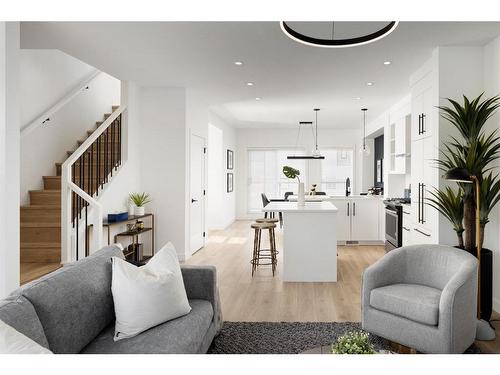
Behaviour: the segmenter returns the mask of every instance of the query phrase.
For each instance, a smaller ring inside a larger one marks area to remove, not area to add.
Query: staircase
[[[62,163],[55,163],[56,174],[51,176],[43,176],[43,190],[33,190],[29,191],[30,204],[20,207],[20,249],[21,271],[21,284],[30,281],[52,271],[60,266],[61,260],[61,171]],[[109,127],[116,131],[112,137],[113,131],[108,129],[91,145],[72,167],[73,175],[73,182],[90,195],[97,195],[116,167],[121,161],[121,116]],[[73,225],[81,218],[86,207],[86,203],[74,194],[72,198],[72,211]],[[96,123],[95,129],[87,131],[85,139],[77,141],[78,147],[104,122],[100,121]],[[104,114],[104,121],[112,114]],[[67,151],[68,158],[75,151]],[[119,106],[113,106],[112,111],[118,110]]]

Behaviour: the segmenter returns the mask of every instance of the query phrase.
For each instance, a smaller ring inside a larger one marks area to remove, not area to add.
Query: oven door
[[[399,246],[399,216],[397,210],[393,209],[389,207],[386,207],[386,213],[385,217],[386,227],[386,232],[385,236],[386,240],[392,244],[395,248]]]

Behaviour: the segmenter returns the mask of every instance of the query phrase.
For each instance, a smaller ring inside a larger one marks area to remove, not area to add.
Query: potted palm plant
[[[497,129],[489,131],[485,128],[486,122],[490,119],[500,106],[500,95],[484,100],[481,95],[471,101],[464,95],[462,104],[451,99],[447,99],[451,106],[440,106],[441,116],[457,129],[461,137],[452,137],[450,141],[443,143],[442,159],[436,160],[438,167],[444,172],[457,168],[464,170],[471,176],[476,178],[480,187],[480,248],[482,247],[485,227],[489,220],[489,215],[494,206],[500,201],[500,181],[495,173],[495,163],[500,157],[500,138]],[[427,199],[427,203],[435,208],[451,222],[458,238],[458,246],[476,256],[476,247],[475,243],[476,235],[476,198],[474,192],[473,184],[458,182],[458,192],[448,187],[444,190],[431,192],[432,197]],[[481,317],[486,320],[490,320],[492,309],[492,251],[483,248],[480,255],[481,259]]]

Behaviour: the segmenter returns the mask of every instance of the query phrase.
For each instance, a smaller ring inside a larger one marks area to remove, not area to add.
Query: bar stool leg
[[[253,277],[256,267],[257,252],[258,236],[258,229],[255,229],[254,232],[254,243],[252,261],[252,277]]]
[[[261,265],[260,264],[260,252],[261,246],[262,232],[259,228],[258,231],[257,247],[256,251],[257,261],[257,266]]]
[[[276,251],[275,233],[274,228],[270,228],[269,232],[270,242],[270,246],[271,258],[273,277],[274,277],[277,264]]]

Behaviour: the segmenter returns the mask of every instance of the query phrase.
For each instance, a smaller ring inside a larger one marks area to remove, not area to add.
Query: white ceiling
[[[238,127],[293,127],[300,121],[314,120],[312,108],[318,107],[322,109],[319,115],[319,126],[342,128],[362,127],[361,107],[368,107],[367,122],[374,118],[408,92],[408,78],[430,55],[435,46],[452,45],[484,45],[500,33],[500,22],[401,22],[395,31],[385,38],[372,44],[357,47],[336,49],[316,48],[297,43],[284,35],[278,22],[101,22],[55,22],[21,24],[21,47],[26,48],[50,48],[59,49],[121,79],[134,81],[143,86],[168,86],[194,88],[203,91],[215,112]],[[376,23],[339,24],[339,34],[347,36],[359,30],[372,31]],[[300,28],[321,35],[331,26],[324,23],[304,23]],[[244,66],[235,66],[234,61],[244,61]],[[385,60],[392,60],[392,65],[383,65]],[[255,82],[254,86],[248,87],[245,82]],[[366,82],[373,82],[374,86],[368,87]]]

